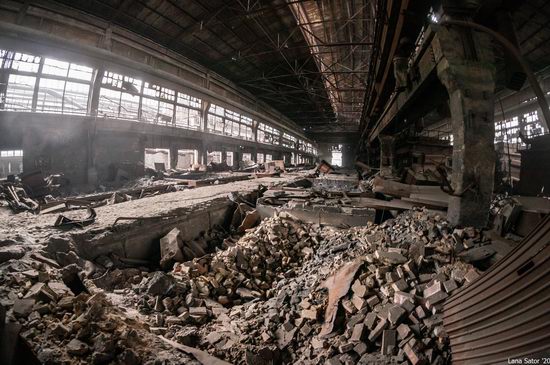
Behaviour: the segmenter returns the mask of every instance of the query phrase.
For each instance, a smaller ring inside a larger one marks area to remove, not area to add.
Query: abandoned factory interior
[[[550,364],[550,0],[0,0],[0,365],[76,364],[165,365],[341,365]]]

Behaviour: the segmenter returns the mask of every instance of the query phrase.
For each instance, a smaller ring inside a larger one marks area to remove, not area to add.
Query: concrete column
[[[389,177],[393,176],[394,157],[395,151],[395,137],[388,135],[379,135],[378,139],[380,143],[380,175],[383,177]]]
[[[170,166],[166,167],[169,168],[174,169],[177,167],[178,159],[178,151],[179,149],[177,145],[171,144],[169,148],[170,154]]]
[[[324,160],[330,163],[332,163],[331,144],[329,143],[319,143],[319,158]]]
[[[487,223],[494,184],[495,157],[494,138],[494,107],[495,69],[490,38],[483,34],[458,27],[439,27],[433,42],[434,54],[438,63],[437,72],[439,78],[448,91],[453,135],[453,163],[451,179],[451,185],[454,192],[449,200],[448,219],[453,225],[484,227]]]
[[[198,150],[198,155],[199,163],[205,165],[206,165],[207,161],[207,146],[204,140],[203,140]]]

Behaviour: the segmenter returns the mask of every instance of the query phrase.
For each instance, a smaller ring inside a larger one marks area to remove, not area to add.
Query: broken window
[[[287,133],[283,133],[282,140],[282,145],[285,147],[294,149],[295,147],[296,149],[296,144],[297,138]]]
[[[202,125],[202,117],[201,113],[202,101],[199,99],[183,93],[179,92],[178,91],[177,96],[175,123],[176,127],[180,127],[200,130]]]
[[[280,131],[277,129],[263,123],[259,123],[257,134],[257,141],[261,143],[276,145],[280,144]]]
[[[503,142],[511,144],[516,144],[519,140],[519,120],[517,116],[510,118],[503,121],[497,122],[495,125],[495,142]]]
[[[120,98],[116,105],[116,110],[118,118],[129,119],[138,119],[139,99],[141,98],[137,95],[133,95],[129,93],[125,92],[120,92]]]
[[[215,104],[211,104],[208,110],[208,117],[207,130],[210,132],[222,134],[232,137],[245,139],[249,140],[253,140],[253,135],[252,130],[253,120],[236,112],[228,110]]]
[[[242,156],[242,160],[245,162],[251,161],[252,159],[252,154],[250,153],[243,153]]]
[[[143,89],[143,95],[149,97],[143,97],[141,115],[140,119],[147,122],[168,125],[173,125],[173,118],[175,95],[175,91],[158,85],[145,82]]]
[[[264,155],[261,153],[257,153],[257,161],[255,162],[260,163],[264,163]]]
[[[30,55],[28,54],[10,51],[4,51],[2,59],[2,68],[6,69],[10,69],[16,71],[21,71],[31,73],[36,73],[38,72],[41,60],[41,57]]]
[[[102,86],[100,90],[98,109],[98,115],[115,118],[130,119],[138,119],[139,103],[142,81],[131,77],[122,75],[108,71],[105,71],[102,81]]]
[[[269,162],[272,161],[272,155],[270,154],[266,154],[265,157],[265,162]]]

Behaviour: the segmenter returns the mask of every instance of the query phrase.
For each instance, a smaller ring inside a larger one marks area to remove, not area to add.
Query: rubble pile
[[[429,216],[425,211],[409,211],[379,226],[373,225],[343,230],[325,228],[321,230],[324,240],[293,277],[280,278],[268,301],[255,300],[218,311],[215,320],[200,328],[202,336],[201,345],[212,354],[236,364],[269,361],[276,363],[311,364],[340,364],[401,363],[408,360],[411,364],[446,363],[450,355],[440,313],[443,300],[460,287],[472,281],[479,274],[472,265],[456,260],[454,250],[461,241],[480,239],[474,229],[452,230],[437,216]]]
[[[205,319],[224,306],[235,305],[257,298],[267,299],[273,296],[274,291],[273,284],[284,278],[293,276],[303,261],[313,254],[313,248],[319,241],[316,230],[313,226],[301,224],[287,218],[276,217],[265,220],[259,227],[249,230],[236,244],[225,239],[225,245],[230,245],[225,250],[190,261],[175,264],[171,276],[159,271],[152,273],[139,285],[139,292],[144,295],[140,297],[138,307],[142,313],[161,312],[178,317],[169,319],[176,323],[203,323]],[[164,333],[164,329],[159,329],[158,333]]]
[[[13,212],[16,213],[23,211],[29,211],[33,212],[38,210],[39,206],[38,202],[33,199],[29,197],[25,189],[19,184],[8,182],[4,182],[0,184],[0,203],[4,203],[5,205],[10,207]]]
[[[8,310],[7,317],[9,322],[22,325],[21,337],[28,343],[39,361],[45,364],[77,363],[98,364],[116,363],[130,365],[136,364],[200,364],[190,357],[166,345],[156,336],[151,334],[143,320],[129,315],[119,308],[113,305],[104,292],[92,286],[82,286],[78,291],[66,278],[74,273],[74,264],[61,269],[53,261],[48,264],[46,257],[40,256],[45,262],[37,261],[31,257],[17,261],[13,260],[0,266],[0,305]]]
[[[178,352],[174,343],[201,350],[235,364],[362,364],[381,363],[442,364],[449,361],[450,355],[441,316],[442,302],[451,294],[480,275],[472,265],[462,260],[463,254],[476,249],[485,242],[479,232],[471,228],[453,229],[439,216],[424,210],[411,210],[383,223],[343,229],[300,223],[284,213],[264,220],[236,241],[212,231],[208,237],[218,240],[216,252],[202,255],[185,262],[176,262],[166,271],[150,271],[145,267],[123,268],[115,257],[101,256],[91,263],[76,256],[70,241],[62,237],[52,237],[42,252],[21,252],[22,259],[5,261],[0,268],[0,304],[8,310],[8,318],[23,325],[23,337],[29,341],[42,362],[101,363],[116,361],[124,364],[153,363],[155,358],[163,358],[168,363],[192,363],[191,357]],[[186,248],[202,245],[185,243]]]
[[[245,234],[236,244],[215,254],[211,259],[207,258],[177,265],[174,269],[174,275],[194,284],[201,296],[214,299],[223,305],[230,304],[240,304],[243,299],[260,298],[265,299],[273,296],[273,284],[284,278],[293,276],[304,260],[310,257],[319,241],[318,232],[318,227],[299,223],[289,218],[278,216],[264,220],[261,225]]]

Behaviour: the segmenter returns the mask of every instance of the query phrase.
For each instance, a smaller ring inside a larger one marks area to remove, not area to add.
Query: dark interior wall
[[[332,158],[331,152],[331,148],[332,144],[330,143],[319,143],[319,159],[322,159],[330,163]]]
[[[347,143],[348,144],[343,144],[342,153],[342,166],[348,168],[353,168],[355,164],[355,145]]]
[[[177,166],[178,150],[196,150],[201,152],[202,144],[200,140],[164,135],[146,135],[135,132],[120,133],[109,131],[99,131],[96,135],[93,143],[94,159],[95,164],[99,181],[112,180],[116,175],[116,169],[120,168],[133,177],[141,175],[144,170],[145,149],[149,148],[154,149],[168,149],[170,152],[170,164],[169,168],[174,168]]]
[[[13,148],[23,149],[23,164],[25,172],[36,170],[42,170],[45,175],[58,173],[62,173],[70,180],[76,183],[81,183],[85,179],[87,168],[88,145],[87,144],[88,126],[89,118],[76,118],[70,116],[50,115],[39,116],[28,113],[3,113],[0,117],[0,145],[2,149]]]
[[[101,181],[108,181],[114,179],[116,175],[116,169],[119,167],[131,175],[138,175],[138,168],[142,174],[144,170],[144,152],[146,147],[144,138],[131,134],[118,134],[99,132],[95,137],[93,151],[98,180]]]
[[[250,141],[238,140],[225,136],[209,134],[198,131],[123,120],[37,113],[11,112],[0,112],[0,149],[23,149],[23,164],[25,172],[41,169],[45,175],[59,173],[63,173],[74,185],[110,181],[116,177],[118,167],[131,177],[140,176],[144,170],[145,148],[160,148],[170,150],[171,168],[176,168],[177,162],[178,150],[183,149],[198,150],[200,162],[207,151],[233,151],[235,164],[242,159],[242,153],[251,153],[255,162],[257,152],[272,154],[274,160],[283,158],[283,154],[290,156],[291,152],[278,147],[260,144]]]

